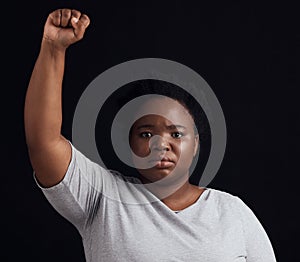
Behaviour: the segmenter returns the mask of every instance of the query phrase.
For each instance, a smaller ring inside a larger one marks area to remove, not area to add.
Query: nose
[[[150,140],[150,148],[151,150],[162,151],[170,151],[170,145],[167,139],[161,136],[157,135],[154,135]]]

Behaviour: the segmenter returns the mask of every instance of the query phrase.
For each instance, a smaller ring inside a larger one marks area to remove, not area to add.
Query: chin
[[[172,172],[173,168],[172,170],[168,169],[154,169],[149,170],[149,168],[147,171],[143,170],[138,170],[141,178],[142,179],[148,183],[153,183],[158,181],[164,178],[169,176],[171,180],[171,178],[171,177],[175,179],[174,181],[178,179],[179,178],[175,178],[175,173]],[[170,179],[170,181],[167,182],[170,183],[171,181]],[[173,179],[172,180],[173,182]]]
[[[162,170],[146,170],[148,171],[142,170],[138,170],[141,177],[146,180],[150,182],[155,182],[164,178],[170,174],[170,170],[166,170],[160,169]]]

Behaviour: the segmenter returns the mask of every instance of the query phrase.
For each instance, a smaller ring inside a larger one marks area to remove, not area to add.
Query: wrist
[[[67,48],[63,46],[58,45],[52,40],[45,37],[43,37],[41,45],[41,51],[45,51],[49,53],[51,56],[55,57],[60,56],[64,56]]]

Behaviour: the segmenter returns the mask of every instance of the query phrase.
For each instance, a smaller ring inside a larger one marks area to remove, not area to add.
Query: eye
[[[183,135],[183,133],[181,132],[173,132],[172,135],[173,138],[181,138]]]
[[[140,137],[145,138],[151,138],[152,136],[153,135],[149,132],[142,132],[141,134],[140,132]]]

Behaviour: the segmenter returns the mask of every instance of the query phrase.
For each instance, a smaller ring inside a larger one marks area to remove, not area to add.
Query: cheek
[[[150,152],[149,147],[149,143],[145,139],[133,138],[130,141],[131,150],[138,156],[143,157],[147,156]]]
[[[179,153],[179,160],[178,164],[182,166],[188,166],[192,163],[194,155],[194,146],[195,146],[193,141],[191,140],[193,139],[188,139],[184,141],[182,141],[182,142],[178,149]]]

